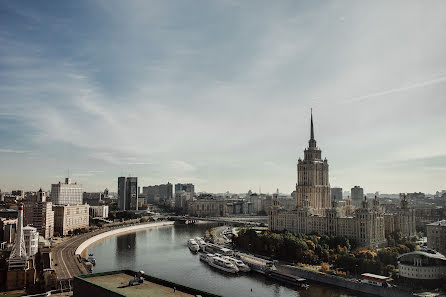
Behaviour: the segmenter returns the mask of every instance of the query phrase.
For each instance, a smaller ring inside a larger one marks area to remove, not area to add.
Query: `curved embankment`
[[[96,242],[103,239],[108,237],[117,235],[122,233],[133,232],[144,229],[149,228],[163,226],[172,225],[175,223],[172,221],[168,221],[166,222],[160,222],[144,224],[133,226],[125,227],[105,232],[92,237],[88,239],[82,243],[78,246],[75,252],[75,255],[81,255],[82,252],[87,248]]]

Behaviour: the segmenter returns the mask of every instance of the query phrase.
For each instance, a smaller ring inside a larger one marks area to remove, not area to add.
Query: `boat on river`
[[[274,279],[300,288],[308,289],[309,285],[306,283],[306,279],[291,274],[283,273],[285,272],[273,271],[269,271],[266,275]]]
[[[276,270],[276,267],[275,267],[273,262],[271,261],[250,255],[242,253],[239,253],[238,256],[242,261],[250,267],[250,269],[256,272],[263,274],[267,274],[268,272]]]
[[[239,271],[244,272],[249,272],[251,270],[249,266],[247,265],[241,260],[232,257],[226,256],[221,257],[224,259],[230,260],[229,261],[236,265],[239,270]]]
[[[200,255],[200,260],[207,263],[210,261],[208,260],[216,256],[215,254],[211,254],[207,253],[209,254],[203,253],[199,253]]]
[[[239,270],[236,265],[231,262],[230,261],[217,256],[209,258],[208,259],[208,263],[210,266],[229,273],[235,273],[239,272]]]
[[[195,253],[198,252],[200,248],[196,241],[193,239],[189,239],[187,243],[188,247],[190,250],[191,251]]]

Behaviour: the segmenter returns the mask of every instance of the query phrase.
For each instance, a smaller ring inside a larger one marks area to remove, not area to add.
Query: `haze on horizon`
[[[0,190],[50,188],[51,184],[63,180],[70,168],[72,180],[82,184],[87,191],[116,189],[118,175],[137,175],[141,186],[163,183],[192,182],[198,191],[219,192],[275,191],[278,187],[283,194],[293,191],[296,181],[296,164],[308,143],[310,127],[310,108],[313,108],[316,141],[330,165],[330,184],[348,189],[355,185],[363,186],[366,192],[392,193],[420,191],[431,193],[446,188],[446,139],[443,131],[446,126],[446,41],[444,37],[446,1],[285,1],[276,6],[268,1],[228,1],[215,2],[139,1],[0,1]]]

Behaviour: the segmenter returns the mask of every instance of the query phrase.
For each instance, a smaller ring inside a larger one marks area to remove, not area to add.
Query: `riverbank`
[[[75,251],[75,255],[81,255],[84,250],[98,241],[102,240],[108,237],[131,232],[135,232],[141,230],[149,228],[164,226],[173,225],[175,221],[164,221],[162,222],[158,222],[143,224],[116,229],[99,234],[88,239],[80,244]]]
[[[336,276],[326,274],[290,265],[285,265],[281,264],[278,268],[283,271],[309,280],[331,285],[340,287],[364,293],[386,297],[409,297],[414,295],[409,292],[405,291],[395,288],[389,288],[376,286],[367,284]]]

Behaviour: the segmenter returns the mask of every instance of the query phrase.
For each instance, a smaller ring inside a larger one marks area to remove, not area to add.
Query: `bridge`
[[[266,225],[267,221],[267,216],[258,216],[236,217],[201,217],[179,216],[169,216],[168,219],[180,222],[186,224],[193,224],[199,221],[215,222],[221,224],[235,226],[242,226],[246,225],[253,226],[259,226]]]

